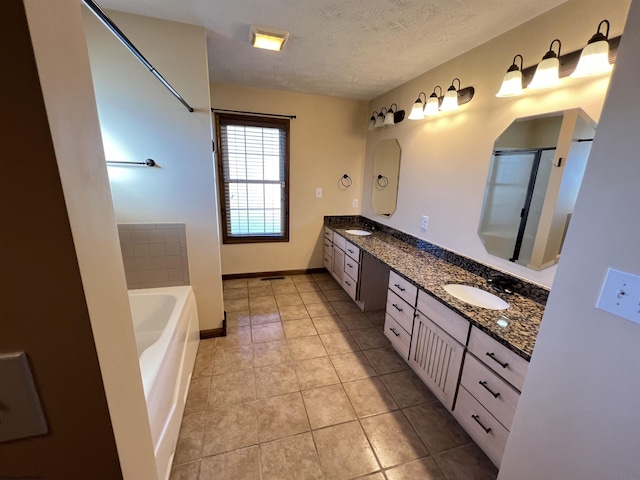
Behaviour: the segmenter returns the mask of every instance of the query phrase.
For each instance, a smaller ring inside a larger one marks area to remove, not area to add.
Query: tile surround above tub
[[[179,223],[144,223],[140,224],[117,224],[128,289],[134,289],[173,286],[190,285],[190,279],[186,238],[185,224]]]

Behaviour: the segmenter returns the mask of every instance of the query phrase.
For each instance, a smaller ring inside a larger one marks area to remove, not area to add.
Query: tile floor
[[[247,279],[224,281],[224,297],[228,324],[227,337],[201,341],[171,473],[171,480],[316,480],[366,479],[371,480],[474,480],[495,479],[498,471],[453,418],[395,352],[383,334],[384,311],[362,313],[328,273],[284,277],[280,280]]]

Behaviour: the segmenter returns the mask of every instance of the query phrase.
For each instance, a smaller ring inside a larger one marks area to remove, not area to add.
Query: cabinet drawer
[[[391,342],[394,347],[406,361],[408,357],[410,348],[411,337],[388,313],[385,317],[385,323],[384,332]]]
[[[418,291],[417,306],[417,310],[431,319],[435,323],[443,329],[460,343],[466,346],[470,327],[470,322],[453,311],[422,290]]]
[[[359,263],[358,263],[347,255],[345,255],[344,260],[344,272],[354,280],[357,281],[359,280]]]
[[[330,241],[333,241],[333,230],[327,227],[324,227],[324,237]]]
[[[391,271],[389,278],[389,289],[398,295],[413,307],[415,306],[417,291],[417,287],[413,285],[406,280],[395,272]]]
[[[330,272],[332,271],[332,257],[327,255],[325,252],[323,255],[323,264],[326,269]]]
[[[461,385],[465,387],[507,430],[510,430],[513,420],[519,398],[519,393],[510,385],[502,379],[478,360],[472,354],[467,354],[465,358],[462,374]]]
[[[333,237],[333,244],[344,251],[346,242],[345,238],[341,236],[334,232]]]
[[[514,386],[517,390],[521,391],[529,362],[483,332],[474,326],[471,331],[469,346],[469,350],[479,359],[489,367]]]
[[[323,253],[325,256],[332,257],[333,255],[333,245],[330,241],[325,239],[323,242]]]
[[[411,334],[413,327],[414,315],[415,311],[413,307],[408,304],[392,291],[389,291],[387,296],[386,313],[392,317],[405,331]]]
[[[342,279],[342,287],[350,297],[354,300],[356,300],[357,294],[357,288],[358,282],[346,275]]]
[[[354,260],[359,263],[360,261],[360,248],[351,243],[347,241],[345,243],[345,253]]]
[[[453,412],[454,416],[467,432],[476,442],[481,449],[485,452],[495,465],[499,467],[505,448],[509,433],[473,396],[466,391],[464,387],[460,387],[455,408]]]

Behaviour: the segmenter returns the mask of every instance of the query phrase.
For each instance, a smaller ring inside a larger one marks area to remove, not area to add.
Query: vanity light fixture
[[[426,94],[424,92],[420,92],[418,97],[413,106],[410,114],[408,118],[412,120],[420,120],[424,119],[424,107],[427,100]],[[424,96],[425,102],[421,101],[421,96]]]
[[[382,128],[383,126],[387,110],[384,106],[380,112],[377,116],[375,120],[375,124],[374,127],[377,128]],[[383,110],[385,111],[383,114]]]
[[[556,86],[560,84],[559,71],[560,64],[559,59],[561,52],[561,43],[559,39],[555,39],[551,42],[549,51],[544,55],[542,61],[538,64],[532,82],[526,87],[530,89],[542,89]],[[558,46],[558,50],[557,55],[552,46],[557,42]]]
[[[444,96],[440,109],[442,111],[450,111],[457,110],[459,106],[458,101],[458,91],[461,88],[460,79],[456,77],[453,80],[451,85],[448,89]],[[458,83],[458,89],[455,88],[454,84],[457,79]]]
[[[368,124],[368,130],[372,130],[375,128],[376,118],[378,113],[379,112],[375,111],[373,112]]]
[[[610,25],[609,21],[605,19],[600,22],[596,33],[591,38],[588,43],[582,51],[577,67],[570,76],[573,78],[581,78],[611,71],[612,66],[609,62],[609,44],[608,40]],[[606,26],[606,33],[601,33],[600,30],[604,23]]]
[[[383,126],[391,126],[395,125],[394,115],[395,113],[393,110],[394,104],[397,112],[397,106],[394,102],[389,108],[389,109],[386,114],[383,122]]]
[[[251,45],[257,48],[275,51],[281,51],[288,39],[289,32],[268,27],[252,25],[251,28]]]
[[[424,116],[430,116],[437,115],[440,110],[440,98],[443,94],[442,88],[438,84],[434,89],[432,93],[427,100],[426,104],[424,108]],[[436,89],[439,89],[440,93],[436,95]]]
[[[518,54],[514,58],[512,64],[505,75],[500,89],[496,95],[496,97],[509,97],[523,95],[522,81],[523,59],[522,55]],[[520,67],[515,63],[519,56],[520,62]]]

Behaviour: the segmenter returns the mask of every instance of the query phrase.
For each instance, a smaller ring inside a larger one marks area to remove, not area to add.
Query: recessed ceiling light
[[[268,27],[256,26],[255,25],[251,27],[251,44],[256,48],[258,48],[276,51],[281,51],[289,36],[289,32]]]

